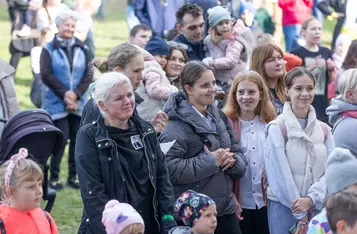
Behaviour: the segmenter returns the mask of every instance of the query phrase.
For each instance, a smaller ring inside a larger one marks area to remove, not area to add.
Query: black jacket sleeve
[[[65,86],[53,73],[51,59],[51,57],[49,53],[46,49],[42,49],[41,55],[40,58],[40,67],[41,77],[44,84],[55,93],[55,94],[63,99],[65,94],[68,90]]]
[[[166,159],[160,147],[158,140],[157,140],[156,135],[154,141],[156,145],[157,157],[157,185],[159,215],[160,215],[159,219],[161,220],[161,217],[165,215],[170,215],[174,216],[174,206],[175,200],[174,195],[173,188],[170,181],[167,165]],[[166,221],[161,221],[161,230],[164,231],[160,233],[167,233],[171,228],[176,226],[176,222],[168,220]]]
[[[86,70],[84,76],[76,89],[74,89],[74,91],[76,94],[78,99],[85,93],[89,86],[92,81],[92,65],[90,55],[88,49],[84,49],[86,58]]]
[[[139,19],[140,23],[145,24],[148,26],[152,26],[150,25],[150,21],[146,13],[145,14],[146,1],[144,0],[137,0],[135,4],[135,14],[138,19]]]
[[[109,200],[109,199],[105,191],[104,185],[101,178],[101,168],[98,154],[97,153],[96,143],[94,137],[91,137],[88,132],[88,128],[85,127],[80,129],[77,136],[77,142],[75,150],[75,159],[79,182],[80,182],[80,190],[83,203],[87,216],[92,233],[101,234],[106,234],[105,228],[101,221],[102,217],[102,212],[104,211],[105,205]]]
[[[333,11],[329,8],[332,7],[332,1],[330,0],[323,0],[318,3],[317,8],[326,16],[330,15]]]

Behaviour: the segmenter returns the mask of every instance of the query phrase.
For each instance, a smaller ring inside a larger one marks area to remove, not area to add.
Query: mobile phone
[[[297,229],[297,223],[295,223],[289,230],[289,234],[295,234],[295,233]]]

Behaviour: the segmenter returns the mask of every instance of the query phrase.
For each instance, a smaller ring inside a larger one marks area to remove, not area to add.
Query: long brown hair
[[[348,51],[342,64],[342,68],[346,69],[357,68],[357,39],[356,39],[352,41],[349,47]]]
[[[268,123],[276,118],[276,110],[271,102],[268,89],[261,75],[254,71],[246,71],[244,72],[240,72],[234,80],[230,90],[224,110],[225,114],[231,119],[234,120],[238,119],[241,114],[241,110],[239,105],[237,101],[237,90],[239,83],[246,80],[252,82],[257,85],[258,89],[260,93],[261,100],[260,100],[258,105],[255,110],[255,114],[260,116],[260,120],[265,123]]]
[[[272,57],[274,52],[276,51],[281,54],[283,58],[284,54],[280,47],[274,44],[270,43],[257,47],[253,50],[250,62],[250,69],[255,71],[259,73],[262,77],[266,83],[267,87],[269,87],[268,82],[268,78],[265,70],[265,66],[264,66],[267,60]],[[276,95],[283,104],[285,101],[285,97],[284,90],[285,86],[284,84],[284,80],[286,73],[285,67],[284,69],[284,73],[282,77],[278,79],[276,91]]]

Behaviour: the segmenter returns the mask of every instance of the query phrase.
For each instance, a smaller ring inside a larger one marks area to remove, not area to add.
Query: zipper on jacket
[[[80,49],[77,47],[74,48],[74,53],[72,62],[73,64],[71,65],[74,65],[76,61],[77,59],[78,61],[78,57],[79,51]],[[74,66],[72,66],[71,78],[70,77],[71,81],[70,79],[71,85],[71,90],[75,89],[74,88],[74,77],[73,79],[74,73]],[[80,97],[77,98],[80,99]]]
[[[152,185],[154,189],[153,201],[154,214],[155,212],[154,217],[158,225],[159,231],[160,229],[160,224],[157,218],[157,208],[155,203],[156,197],[156,187],[153,181],[153,173],[150,167],[150,160],[151,155],[148,155],[147,149],[145,141],[145,137],[149,134],[151,134],[155,131],[150,131],[152,132],[145,132],[142,138],[142,141],[144,146],[144,150],[146,157],[147,161],[148,159],[148,164],[149,178]]]

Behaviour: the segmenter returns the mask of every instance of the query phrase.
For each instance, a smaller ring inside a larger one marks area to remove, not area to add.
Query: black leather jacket
[[[84,126],[78,131],[76,146],[76,164],[80,186],[81,195],[83,200],[84,210],[82,221],[79,233],[85,233],[106,234],[105,229],[101,221],[103,211],[106,203],[112,199],[116,199],[122,202],[127,202],[126,189],[126,179],[123,173],[119,159],[121,153],[117,149],[115,141],[108,137],[108,132],[104,124],[104,120],[101,116],[98,120]],[[174,209],[174,199],[173,190],[170,182],[167,168],[166,159],[161,150],[154,130],[152,126],[134,114],[130,119],[134,123],[140,134],[144,145],[144,150],[148,163],[149,175],[150,181],[154,189],[154,196],[153,205],[155,212],[155,218],[161,228],[161,233],[167,233],[170,228],[176,226],[175,221],[161,221],[161,217],[165,215],[173,215]]]

